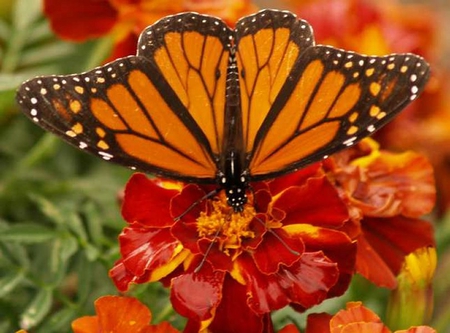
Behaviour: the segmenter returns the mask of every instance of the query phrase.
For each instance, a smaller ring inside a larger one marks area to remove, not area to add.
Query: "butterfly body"
[[[120,59],[85,73],[75,75],[40,77],[25,82],[18,90],[17,101],[26,115],[43,128],[56,134],[77,147],[112,162],[167,178],[188,182],[218,184],[218,190],[225,190],[229,205],[238,213],[246,203],[249,182],[269,179],[294,171],[353,144],[377,130],[396,115],[422,91],[429,76],[429,66],[421,57],[411,54],[393,54],[383,57],[367,56],[322,45],[315,45],[312,29],[307,22],[286,11],[264,10],[237,21],[235,29],[231,29],[220,19],[195,13],[184,13],[166,17],[144,30],[139,38],[137,55]]]

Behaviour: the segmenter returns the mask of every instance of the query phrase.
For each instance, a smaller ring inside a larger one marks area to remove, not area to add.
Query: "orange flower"
[[[306,333],[315,333],[319,332],[324,333],[359,333],[363,332],[378,333],[390,333],[391,331],[373,311],[363,306],[361,302],[348,302],[346,310],[340,310],[336,315],[332,316],[322,313],[309,315],[308,318]],[[415,326],[417,327],[412,327],[407,330],[395,331],[395,333],[436,333],[436,331],[430,327],[426,326]]]
[[[429,213],[434,205],[435,193],[433,174],[431,166],[427,160],[419,154],[411,152],[396,154],[385,151],[380,151],[376,142],[370,139],[365,139],[357,145],[334,155],[323,163],[329,176],[340,191],[342,199],[346,202],[352,217],[351,223],[347,223],[344,227],[352,238],[358,240],[357,262],[356,268],[359,273],[378,285],[395,288],[397,284],[395,277],[398,273],[404,260],[404,256],[419,248],[434,245],[433,230],[429,222],[418,219],[421,215]]]
[[[95,301],[96,316],[87,316],[76,319],[72,324],[73,333],[97,333],[101,332],[116,333],[175,333],[179,332],[166,322],[156,325],[150,325],[151,317],[151,312],[147,307],[135,298],[114,296],[103,296]]]

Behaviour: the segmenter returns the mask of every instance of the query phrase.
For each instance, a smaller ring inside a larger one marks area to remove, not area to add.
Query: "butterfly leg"
[[[174,221],[177,222],[182,218],[194,208],[199,204],[205,200],[206,200],[214,196],[219,193],[222,189],[220,188],[218,188],[208,193],[198,200],[196,201],[192,204],[182,213],[178,216],[174,218]]]

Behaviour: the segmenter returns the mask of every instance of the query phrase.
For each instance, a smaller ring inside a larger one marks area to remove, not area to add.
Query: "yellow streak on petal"
[[[153,270],[149,277],[149,282],[158,281],[172,272],[188,258],[191,253],[189,250],[183,248],[180,243],[174,251],[172,258],[168,263],[157,268]],[[181,252],[180,249],[184,249]]]

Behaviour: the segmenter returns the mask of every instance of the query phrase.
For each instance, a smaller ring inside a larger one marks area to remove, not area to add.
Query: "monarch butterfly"
[[[73,75],[37,77],[22,84],[18,91],[17,100],[26,115],[42,127],[60,136],[70,143],[104,159],[138,170],[181,181],[218,184],[217,191],[225,190],[227,202],[235,212],[241,212],[247,201],[248,182],[268,179],[288,173],[325,158],[371,134],[389,121],[422,91],[429,75],[429,66],[421,57],[411,54],[393,54],[382,57],[363,55],[315,43],[311,26],[288,11],[264,10],[239,20],[232,30],[223,21],[215,17],[189,12],[163,18],[143,31],[139,38],[137,55],[122,58],[88,72]]]

